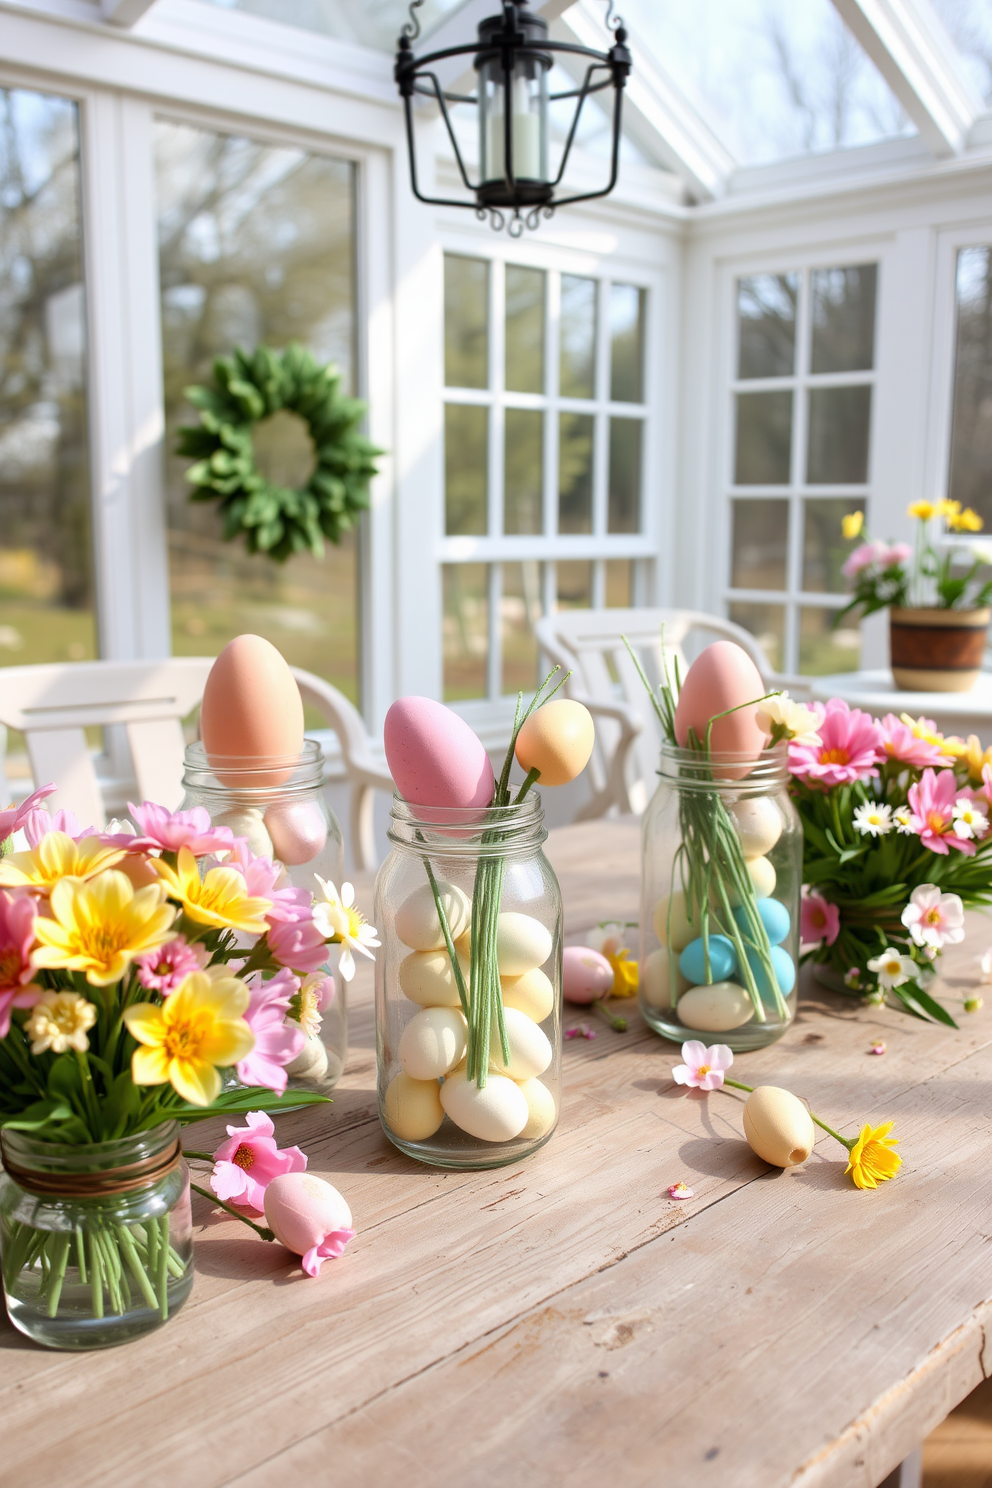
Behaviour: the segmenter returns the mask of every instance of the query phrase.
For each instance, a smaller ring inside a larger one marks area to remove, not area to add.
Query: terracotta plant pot
[[[891,667],[896,687],[910,691],[963,692],[972,688],[980,675],[988,628],[992,613],[989,607],[967,610],[932,608],[905,608],[891,607],[890,612],[890,641]]]

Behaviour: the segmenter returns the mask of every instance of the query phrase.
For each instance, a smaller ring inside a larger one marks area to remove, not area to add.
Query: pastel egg
[[[274,803],[265,812],[264,823],[272,843],[272,855],[288,865],[299,865],[313,861],[323,850],[327,841],[327,825],[323,812],[314,800],[306,801]]]
[[[491,763],[482,742],[460,716],[442,704],[425,697],[411,696],[396,700],[388,710],[384,722],[384,746],[387,763],[398,792],[406,801],[420,805],[447,808],[481,807],[491,803],[495,790],[495,780]]]
[[[258,635],[246,634],[235,637],[218,656],[208,675],[200,708],[200,734],[209,763],[226,786],[263,784],[251,770],[266,769],[265,785],[280,785],[288,779],[304,745],[304,709],[299,689],[289,667],[276,647]],[[229,760],[243,766],[242,771],[222,768]],[[272,768],[279,761],[287,762],[283,769]]]
[[[338,1190],[325,1181],[307,1172],[295,1172],[278,1175],[267,1183],[264,1196],[264,1209],[266,1224],[286,1248],[301,1256],[337,1232],[353,1230],[353,1220],[350,1208]]]
[[[753,859],[765,856],[777,843],[781,835],[784,823],[780,809],[770,797],[744,797],[729,808],[742,844],[744,859]]]
[[[671,983],[672,977],[670,952],[666,946],[651,952],[641,967],[640,990],[644,1000],[649,1006],[661,1010],[670,1010],[676,1000],[692,985],[682,974],[677,957],[674,962],[675,996],[673,1000]]]
[[[479,1140],[490,1142],[510,1141],[522,1133],[530,1118],[528,1101],[518,1085],[510,1078],[504,1075],[490,1073],[482,1089],[463,1072],[454,1072],[447,1077],[440,1089],[440,1100],[445,1113],[462,1130]]]
[[[553,945],[552,933],[536,918],[519,912],[507,911],[499,914],[497,926],[497,957],[501,976],[517,976],[542,965],[550,956]]]
[[[743,1117],[744,1134],[753,1151],[765,1161],[777,1167],[786,1168],[798,1165],[807,1159],[814,1146],[815,1134],[813,1122],[805,1105],[791,1092],[777,1087],[759,1086],[750,1093],[744,1106]]]
[[[395,914],[394,923],[397,935],[406,944],[421,952],[444,948],[445,941],[431,885],[427,882],[414,890],[401,904]],[[453,942],[467,929],[471,914],[471,902],[461,888],[438,879],[437,888]]]
[[[535,1140],[546,1135],[553,1127],[557,1119],[557,1110],[554,1096],[545,1084],[535,1078],[520,1082],[519,1088],[527,1103],[528,1111],[528,1120],[520,1135],[524,1139]]]
[[[408,998],[424,1007],[460,1007],[460,998],[448,955],[446,951],[412,952],[401,961],[398,970],[398,978],[401,989]],[[468,965],[462,962],[462,969],[467,988],[468,982]]]
[[[609,994],[612,990],[614,982],[614,970],[606,956],[590,948],[573,946],[564,948],[562,962],[562,984],[564,1000],[577,1005],[587,1005]]]
[[[706,950],[702,937],[690,942],[679,958],[680,969],[690,983],[697,984],[723,982],[733,975],[738,965],[734,945],[728,937],[712,933],[708,938],[709,962],[709,975],[706,969]]]
[[[542,1023],[553,1012],[555,997],[553,984],[544,972],[537,967],[518,977],[501,977],[501,984],[504,1007],[517,1009],[536,1023]]]
[[[318,1033],[308,1035],[301,1051],[286,1068],[287,1075],[297,1080],[315,1084],[320,1082],[327,1074],[329,1061],[327,1050]]]
[[[729,709],[738,709],[714,722],[710,738],[712,752],[756,755],[765,747],[766,737],[757,720],[757,701],[767,691],[755,664],[741,647],[730,641],[719,641],[704,649],[689,668],[683,680],[676,707],[674,723],[677,742],[683,748],[687,746],[691,728],[700,743],[705,743],[709,721]],[[738,778],[747,773],[748,765],[721,770],[728,778]],[[754,702],[754,707],[739,706]]]
[[[757,898],[769,898],[774,892],[777,880],[776,870],[767,857],[757,857],[746,861],[745,865]],[[739,905],[740,899],[730,884],[727,884],[728,900],[732,907]]]
[[[467,1026],[462,1010],[443,1006],[428,1007],[414,1016],[404,1029],[398,1044],[397,1055],[402,1070],[413,1079],[425,1081],[439,1078],[460,1061],[465,1054],[467,1045]]]
[[[677,1018],[687,1028],[710,1032],[723,1032],[742,1026],[753,1017],[753,1004],[745,989],[733,981],[723,981],[710,985],[692,987],[678,999]]]
[[[440,1098],[440,1088],[436,1080],[422,1081],[413,1078],[401,1071],[392,1080],[386,1090],[383,1103],[385,1116],[391,1130],[401,1140],[422,1141],[432,1136],[439,1128],[444,1118],[444,1113]]]
[[[779,991],[783,996],[787,996],[793,989],[796,979],[796,968],[792,957],[779,945],[772,945],[770,951],[771,964],[774,970]],[[763,999],[768,999],[773,995],[767,971],[756,950],[747,949],[747,959],[753,973],[758,990]]]
[[[700,917],[697,907],[694,918],[690,921],[684,890],[678,889],[671,894],[664,896],[656,903],[652,916],[652,923],[659,942],[664,946],[668,946],[670,934],[672,948],[680,953],[700,932]]]
[[[454,939],[455,948],[459,959],[467,965],[471,964],[471,928],[469,927],[462,932],[462,934]]]
[[[245,806],[234,806],[214,817],[213,826],[228,826],[235,837],[242,837],[246,839],[250,850],[255,856],[273,858],[275,855],[272,841],[261,812],[254,808]]]
[[[498,1028],[494,1025],[491,1032],[490,1053],[490,1065],[497,1071],[519,1081],[540,1075],[547,1069],[553,1058],[552,1046],[542,1029],[518,1009],[504,1007],[504,1022],[510,1054],[509,1064],[504,1064]]]
[[[568,783],[578,776],[589,761],[595,742],[595,729],[592,717],[587,708],[580,703],[569,699],[553,699],[533,712],[519,730],[515,748],[516,760],[527,773],[538,768],[540,785],[554,787]]]
[[[789,932],[791,921],[788,909],[778,900],[768,897],[756,898],[756,909],[771,944],[776,946],[785,939]],[[745,934],[749,934],[750,918],[743,905],[739,905],[734,911],[734,918]]]

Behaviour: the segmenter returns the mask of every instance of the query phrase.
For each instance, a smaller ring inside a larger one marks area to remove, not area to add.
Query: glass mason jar
[[[116,1141],[87,1145],[52,1144],[11,1129],[0,1132],[4,1172],[0,1180],[0,1255],[7,1312],[14,1326],[35,1341],[66,1350],[96,1349],[125,1342],[158,1328],[184,1304],[193,1284],[193,1250],[188,1169],[181,1153],[179,1123],[172,1121]]]
[[[314,874],[334,883],[340,889],[344,868],[342,830],[324,795],[323,753],[317,741],[306,739],[301,755],[273,760],[261,767],[253,760],[225,759],[222,764],[210,765],[201,741],[187,746],[185,753],[183,811],[202,805],[215,825],[228,825],[236,837],[245,837],[253,854],[281,861],[287,882],[311,892],[319,890]],[[339,973],[327,966],[304,985],[318,989],[319,1008],[308,1013],[308,1022],[320,1018],[319,1031],[309,1031],[304,1049],[287,1068],[289,1089],[329,1091],[337,1082],[347,1059],[347,1020],[346,985]],[[252,939],[244,937],[246,948]]]
[[[539,794],[533,790],[520,804],[471,810],[416,807],[394,796],[389,837],[393,846],[376,879],[374,917],[383,944],[376,957],[376,1009],[379,1113],[386,1134],[399,1149],[428,1164],[457,1169],[495,1168],[531,1154],[552,1136],[560,1103],[562,914],[559,884],[541,846],[547,836]],[[441,906],[450,941],[446,942],[437,905]]]
[[[712,754],[707,761],[697,752],[665,744],[662,750],[659,784],[644,816],[640,929],[640,1007],[647,1024],[668,1039],[726,1043],[735,1053],[761,1047],[778,1039],[795,1018],[803,842],[802,825],[787,790],[787,755],[783,746],[753,755]]]

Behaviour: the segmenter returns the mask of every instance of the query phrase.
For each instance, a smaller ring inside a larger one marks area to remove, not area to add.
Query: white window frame
[[[952,434],[958,310],[956,292],[958,254],[961,249],[972,247],[992,247],[992,215],[966,226],[938,233],[935,260],[933,372],[929,413],[926,470],[926,492],[939,500],[948,496]]]

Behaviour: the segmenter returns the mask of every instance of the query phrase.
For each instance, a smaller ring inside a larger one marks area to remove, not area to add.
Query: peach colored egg
[[[761,698],[767,689],[753,661],[741,647],[730,641],[719,641],[706,648],[690,666],[682,684],[675,713],[675,729],[678,745],[686,748],[691,728],[700,742],[705,743],[708,724],[717,714]],[[756,719],[757,707],[744,707],[713,724],[710,749],[716,753],[739,753],[755,755],[765,747],[766,737]],[[724,772],[733,779],[747,771],[728,769]]]
[[[565,1000],[575,1005],[587,1005],[609,994],[613,987],[614,973],[612,966],[605,956],[591,948],[571,946],[563,950],[562,975],[563,996]]]
[[[545,973],[537,967],[517,977],[500,977],[504,1008],[516,1008],[536,1023],[542,1023],[553,1011],[555,999],[554,986]]]
[[[295,679],[279,651],[268,641],[256,635],[246,634],[235,637],[218,656],[207,678],[200,713],[201,738],[210,764],[225,785],[241,786],[264,783],[244,769],[266,768],[273,762],[299,757],[303,747],[304,731],[303,703]],[[267,773],[264,784],[281,785],[293,771],[288,768]],[[226,761],[235,761],[242,766],[241,771],[223,768]]]
[[[327,840],[327,826],[323,813],[315,800],[274,803],[265,811],[264,822],[270,838],[274,857],[288,865],[294,866],[310,862],[322,852]]]
[[[265,1189],[264,1208],[266,1223],[285,1247],[300,1256],[334,1232],[353,1229],[352,1215],[348,1205],[338,1190],[324,1180],[304,1171],[279,1175],[270,1181]]]
[[[533,768],[540,770],[539,785],[553,787],[568,783],[579,775],[588,763],[595,741],[595,730],[591,714],[581,703],[567,699],[555,699],[538,708],[523,724],[518,734],[515,751],[518,763],[527,773]]]
[[[398,792],[403,799],[416,805],[449,808],[483,807],[491,802],[495,789],[493,769],[483,744],[465,721],[450,709],[430,698],[411,696],[397,700],[388,710],[384,723],[384,746],[388,766]]]

